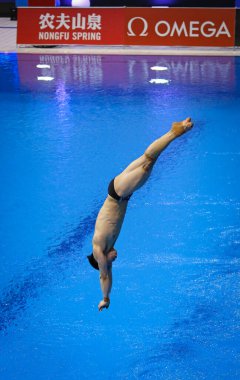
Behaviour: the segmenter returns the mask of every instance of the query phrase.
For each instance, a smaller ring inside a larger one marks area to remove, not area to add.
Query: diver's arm
[[[103,300],[101,300],[98,306],[100,312],[104,309],[102,308],[108,308],[110,304],[110,300],[109,298],[112,286],[112,265],[107,261],[107,257],[106,256],[100,248],[99,246],[94,246],[94,255],[97,259],[100,273],[100,284],[103,296]]]
[[[100,271],[100,282],[103,295],[103,300],[101,300],[98,306],[100,312],[101,310],[102,312],[103,308],[108,308],[110,304],[110,297],[109,299],[111,289],[112,287],[112,272],[111,268],[108,267],[102,271],[100,266],[99,265]]]

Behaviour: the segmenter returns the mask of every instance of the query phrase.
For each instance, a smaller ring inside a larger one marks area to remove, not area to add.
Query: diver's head
[[[94,269],[99,270],[99,268],[98,263],[94,257],[93,253],[90,254],[92,255],[87,256],[88,259],[90,264]]]
[[[109,252],[106,255],[108,264],[111,265],[113,261],[117,258],[117,251],[113,248],[111,248]],[[89,256],[87,256],[88,259],[90,264],[94,269],[99,270],[99,266],[97,261],[94,256],[92,252]]]

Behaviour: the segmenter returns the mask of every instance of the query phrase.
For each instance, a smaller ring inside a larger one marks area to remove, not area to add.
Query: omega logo
[[[231,39],[231,34],[225,22],[223,20],[220,26],[216,26],[216,24],[212,21],[206,21],[202,22],[198,21],[184,21],[180,22],[174,21],[173,23],[165,20],[159,20],[155,25],[155,34],[160,37],[181,37],[181,36],[193,38],[194,37],[203,37],[208,38],[215,37],[217,38],[224,35]],[[148,22],[145,18],[137,16],[138,17],[131,18],[128,23],[128,30],[127,35],[133,37],[137,36],[144,37],[148,36],[148,30],[149,26]],[[142,31],[137,34],[134,32],[133,27],[137,23],[142,23]]]
[[[132,25],[135,20],[141,20],[143,23],[143,29],[141,33],[140,32],[139,36],[146,36],[149,34],[147,33],[148,27],[148,23],[145,18],[139,17],[135,17],[131,19],[128,23],[128,33],[126,33],[130,36],[135,36],[137,35],[133,32],[132,27]]]

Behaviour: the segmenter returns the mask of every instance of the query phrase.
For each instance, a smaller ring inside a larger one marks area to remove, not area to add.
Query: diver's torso
[[[104,253],[107,253],[114,245],[120,233],[123,222],[126,212],[128,201],[117,201],[110,196],[108,196],[99,212],[96,222],[95,226],[95,230],[93,238],[93,244],[100,246]]]

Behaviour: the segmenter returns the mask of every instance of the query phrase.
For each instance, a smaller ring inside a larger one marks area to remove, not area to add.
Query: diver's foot
[[[180,122],[174,122],[172,125],[171,131],[173,132],[176,137],[178,137],[190,130],[193,126],[193,124],[190,117],[189,117],[184,120]]]

